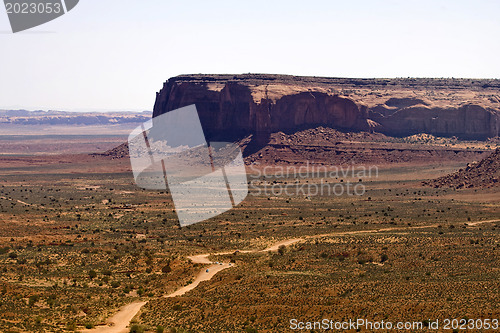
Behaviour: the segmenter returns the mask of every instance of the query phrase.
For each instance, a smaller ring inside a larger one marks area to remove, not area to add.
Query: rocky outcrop
[[[425,182],[423,184],[437,188],[442,187],[450,187],[458,189],[480,187],[500,187],[500,149],[498,149],[479,162],[468,164],[466,168],[449,175]]]
[[[207,138],[240,138],[251,133],[265,142],[271,132],[291,132],[306,128],[325,126],[348,131],[375,131],[394,136],[403,136],[425,133],[441,136],[455,136],[467,139],[485,139],[500,135],[500,100],[497,95],[500,88],[500,80],[416,79],[348,79],[249,74],[245,75],[185,75],[169,79],[157,95],[153,117],[175,109],[195,103]]]

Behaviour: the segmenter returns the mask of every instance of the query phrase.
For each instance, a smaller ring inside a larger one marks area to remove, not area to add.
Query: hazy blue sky
[[[463,1],[418,0],[384,1],[371,0],[315,1],[234,0],[230,1],[106,0],[80,0],[80,4],[63,17],[24,33],[11,34],[6,11],[0,8],[0,108],[92,110],[152,110],[156,92],[169,77],[186,73],[264,73],[348,77],[455,77],[500,78],[500,0],[477,0]]]

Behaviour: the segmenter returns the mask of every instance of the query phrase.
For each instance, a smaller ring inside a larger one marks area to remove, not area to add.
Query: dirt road
[[[193,289],[197,287],[200,282],[209,280],[215,275],[219,272],[230,267],[234,266],[234,264],[226,263],[219,263],[215,264],[208,259],[210,254],[202,254],[204,255],[199,255],[187,257],[194,263],[203,264],[212,264],[207,268],[205,268],[197,275],[192,283],[183,287],[172,293],[163,297],[173,297],[180,296]],[[223,253],[217,253],[216,255],[228,254],[233,252],[225,252]]]
[[[192,283],[180,288],[174,292],[162,297],[173,297],[180,296],[191,290],[195,289],[202,281],[208,281],[219,272],[228,268],[235,267],[235,264],[225,263],[215,263],[209,260],[209,255],[223,255],[233,253],[235,251],[227,251],[225,252],[195,255],[187,257],[194,263],[210,265],[199,272]],[[122,308],[114,315],[107,320],[108,326],[101,326],[88,330],[84,330],[81,332],[104,333],[126,333],[130,331],[127,328],[132,320],[147,302],[135,302],[127,305]],[[332,236],[341,236],[359,234],[368,234],[391,231],[405,231],[417,229],[436,228],[437,224],[424,226],[404,227],[400,228],[396,227],[380,229],[343,232],[316,235],[312,236],[306,236],[302,238],[297,238],[280,241],[263,250],[243,251],[238,251],[241,253],[269,252],[277,251],[281,245],[287,246],[310,239]],[[467,226],[475,226],[488,223],[500,222],[500,220],[488,220],[486,221],[468,222]]]
[[[93,329],[84,330],[81,332],[94,333],[125,333],[129,332],[128,326],[129,326],[132,319],[138,314],[140,309],[148,302],[145,301],[141,302],[134,302],[123,307],[114,315],[107,320],[108,325],[104,326],[99,326]],[[197,275],[192,283],[180,288],[171,294],[165,295],[162,297],[174,297],[182,295],[198,286],[200,282],[209,280],[219,272],[225,269],[236,266],[234,264],[226,263],[216,263],[212,262],[207,258],[211,255],[221,255],[233,253],[234,252],[225,252],[210,254],[202,254],[188,257],[193,263],[204,264],[209,264],[210,266],[204,268]],[[251,251],[243,251],[247,253]]]
[[[485,221],[480,221],[469,223],[466,224],[469,226],[475,226],[487,223],[491,223],[500,222],[500,220],[489,220]]]
[[[84,330],[81,332],[107,333],[125,333],[130,331],[127,328],[134,317],[147,302],[144,301],[140,302],[135,302],[127,305],[123,307],[114,315],[107,320],[111,324],[108,326],[100,326],[93,329],[88,330]]]

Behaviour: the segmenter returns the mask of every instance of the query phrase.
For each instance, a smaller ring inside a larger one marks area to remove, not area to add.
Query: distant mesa
[[[41,126],[74,126],[107,125],[130,124],[141,123],[150,120],[151,116],[151,111],[137,112],[91,112],[79,112],[57,111],[38,111],[16,110],[0,110],[0,126],[24,125]]]

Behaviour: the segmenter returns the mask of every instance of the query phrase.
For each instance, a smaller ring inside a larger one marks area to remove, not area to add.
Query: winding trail
[[[145,301],[138,302],[134,302],[124,306],[114,315],[107,320],[111,326],[99,326],[94,329],[86,330],[81,331],[83,332],[108,333],[124,333],[129,331],[127,328],[134,317],[147,302]]]
[[[192,290],[198,286],[200,282],[209,280],[219,272],[236,265],[228,263],[215,263],[211,262],[208,258],[211,254],[203,254],[201,255],[190,256],[188,257],[193,263],[200,264],[210,264],[210,266],[202,270],[195,278],[193,282],[185,286],[180,288],[171,294],[165,295],[162,297],[173,297],[180,296],[191,290]],[[232,252],[216,253],[215,255],[220,255],[234,253]]]
[[[488,220],[484,221],[480,221],[469,223],[466,224],[469,226],[475,226],[487,223],[491,223],[500,222],[500,220]]]
[[[199,272],[192,283],[180,288],[174,292],[163,296],[167,298],[180,296],[196,288],[201,282],[209,280],[222,270],[236,266],[235,264],[227,263],[215,263],[209,260],[209,256],[214,255],[224,255],[233,253],[236,251],[228,251],[217,253],[201,254],[187,257],[194,263],[210,265]],[[133,318],[138,314],[140,310],[148,301],[137,301],[124,306],[114,315],[107,320],[108,326],[99,326],[93,329],[82,330],[81,332],[92,333],[125,333],[129,332],[128,327]],[[439,227],[437,223],[432,225],[408,227],[397,227],[377,229],[340,232],[315,235],[298,238],[283,240],[276,243],[262,250],[255,250],[237,251],[240,253],[247,253],[270,252],[277,251],[280,246],[287,246],[310,239],[314,239],[333,236],[342,236],[360,234],[370,234],[391,231],[405,231],[419,229],[434,228]],[[469,227],[474,227],[482,224],[500,222],[500,218],[496,220],[489,220],[465,223]]]

